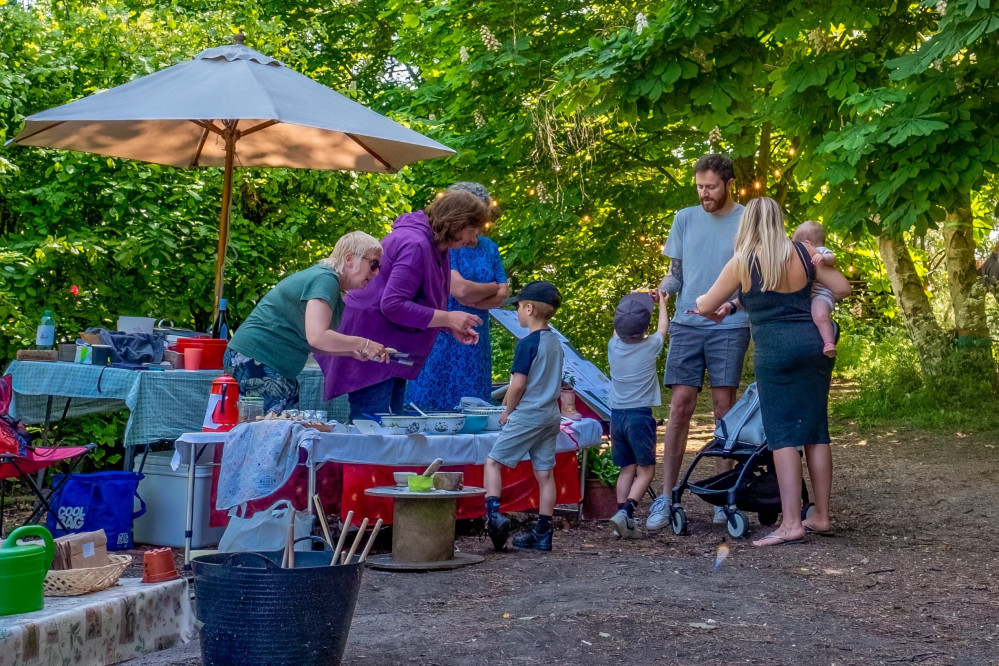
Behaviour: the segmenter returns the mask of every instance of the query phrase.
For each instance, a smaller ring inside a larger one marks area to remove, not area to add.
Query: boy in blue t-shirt
[[[555,463],[556,440],[561,422],[558,400],[560,394],[563,363],[563,353],[559,339],[547,324],[561,304],[561,295],[555,286],[546,281],[534,281],[526,285],[517,296],[504,301],[504,305],[516,303],[519,324],[531,330],[529,334],[518,342],[515,348],[510,384],[506,396],[506,411],[499,417],[503,428],[486,460],[484,474],[487,531],[497,552],[503,550],[510,532],[510,520],[499,512],[502,483],[502,467],[513,468],[529,453],[539,489],[539,519],[534,528],[514,537],[513,546],[520,548],[548,551],[552,550],[552,520],[556,499],[556,487],[553,474]]]

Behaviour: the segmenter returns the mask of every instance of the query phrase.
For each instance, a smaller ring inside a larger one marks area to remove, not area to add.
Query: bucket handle
[[[309,535],[309,536],[300,537],[294,540],[295,545],[296,544],[301,541],[307,540],[312,541],[318,541],[322,543],[324,547],[323,549],[324,553],[326,550],[333,551],[331,544],[322,537]]]
[[[247,556],[253,557],[263,561],[265,564],[264,569],[280,569],[280,567],[268,558],[258,553],[246,551],[242,552],[232,553],[219,564],[222,566],[239,566],[244,564],[243,559]]]

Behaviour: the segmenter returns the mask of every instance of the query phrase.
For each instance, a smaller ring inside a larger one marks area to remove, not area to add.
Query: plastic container
[[[237,403],[240,423],[250,422],[254,422],[265,415],[264,410],[264,399],[261,397],[244,396],[239,398]]]
[[[356,555],[350,564],[329,567],[331,556],[329,551],[318,552],[296,552],[294,569],[283,569],[278,566],[280,553],[222,553],[197,557],[192,560],[198,618],[202,624],[200,630],[202,661],[206,666],[293,665],[298,666],[340,664],[351,625],[364,567]]]
[[[177,352],[182,353],[189,347],[199,348],[203,349],[203,354],[200,367],[202,369],[223,369],[223,357],[229,341],[204,337],[197,338],[178,338],[177,343]]]
[[[181,465],[175,472],[170,465],[172,452],[155,452],[149,454],[143,468],[144,477],[139,483],[138,492],[146,503],[147,512],[133,521],[133,540],[138,543],[160,546],[183,547],[186,522],[186,501],[189,465]],[[212,468],[207,464],[197,466],[195,470],[194,516],[192,548],[202,548],[219,543],[225,527],[209,527]],[[142,456],[137,456],[133,470],[138,472]]]
[[[117,331],[133,334],[145,334],[149,335],[153,333],[155,323],[156,319],[151,317],[119,316],[117,323]]]

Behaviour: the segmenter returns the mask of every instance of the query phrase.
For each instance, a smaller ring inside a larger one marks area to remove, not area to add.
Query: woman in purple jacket
[[[443,328],[464,344],[475,344],[479,338],[474,328],[482,323],[479,317],[469,313],[447,310],[451,276],[449,250],[475,245],[480,229],[490,217],[489,208],[482,200],[466,191],[448,191],[425,210],[408,213],[395,220],[392,232],[382,240],[383,251],[379,274],[363,289],[352,291],[345,299],[345,308],[339,333],[363,336],[408,355],[411,366],[395,362],[387,364],[366,364],[349,357],[322,356],[317,358],[326,378],[325,396],[327,400],[348,393],[351,419],[377,413],[403,413],[407,380],[416,378],[425,363],[439,331]]]

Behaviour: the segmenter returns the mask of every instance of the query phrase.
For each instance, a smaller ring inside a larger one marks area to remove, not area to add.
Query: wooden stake
[[[368,519],[364,518],[359,528],[358,532],[346,557],[343,564],[349,563],[356,551],[363,537],[366,528],[368,524]]]
[[[345,543],[348,529],[352,521],[353,512],[351,509],[348,513],[344,521],[340,536],[336,545],[330,565],[332,566],[340,563],[340,555]]]
[[[294,541],[295,543],[294,528],[295,512],[291,511],[291,517],[288,529],[288,534],[286,546],[287,558],[287,568],[293,569],[295,564]]]
[[[376,522],[372,532],[364,549],[359,559],[359,563],[363,563],[366,559],[368,554],[372,547],[379,531],[383,524],[383,520],[379,518]]]
[[[326,517],[319,495],[315,494],[313,497],[313,501],[318,514],[321,527],[325,538],[328,544],[333,545]]]

